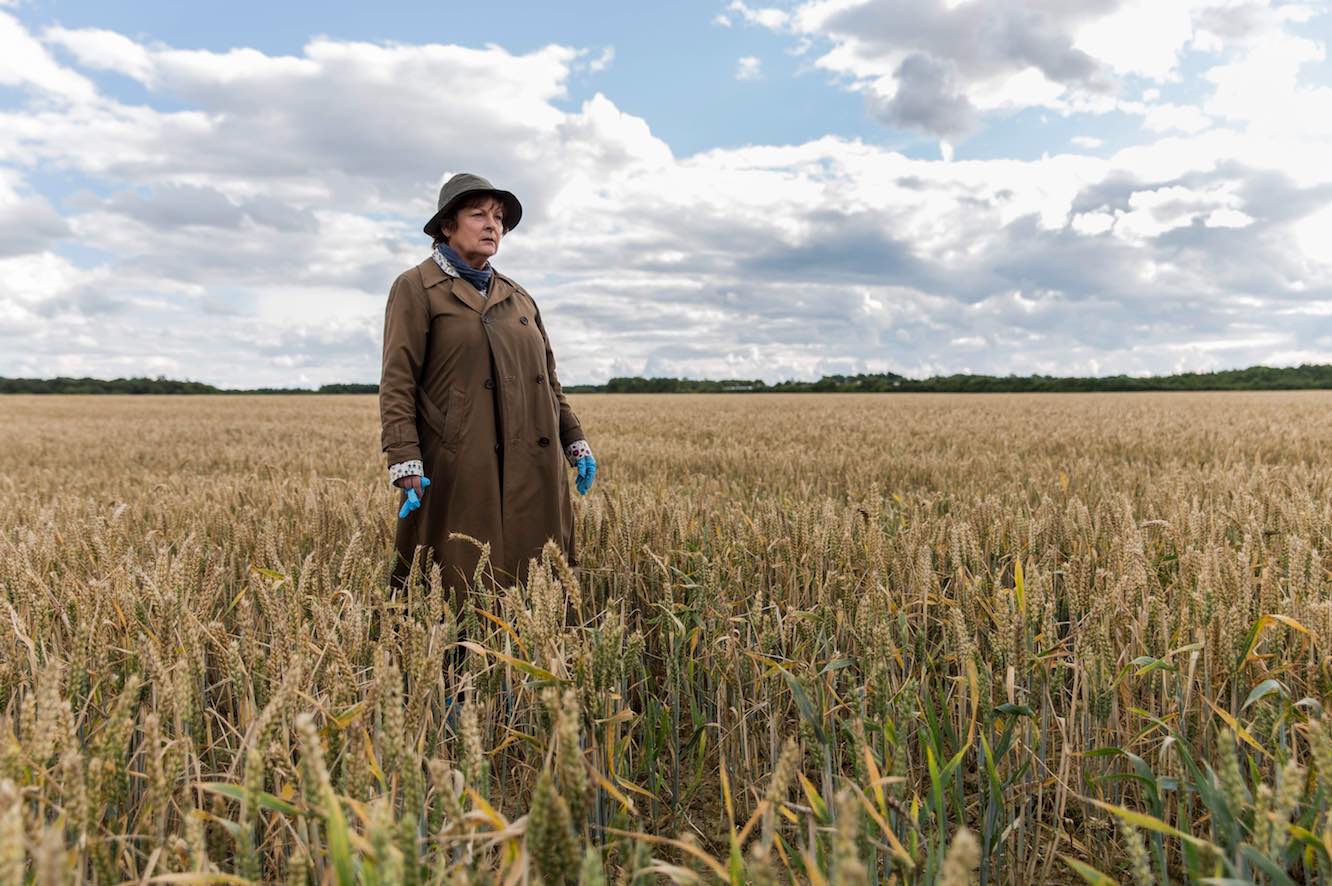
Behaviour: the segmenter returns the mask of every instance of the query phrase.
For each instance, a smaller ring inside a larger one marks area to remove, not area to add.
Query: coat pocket
[[[450,388],[445,408],[441,409],[425,392],[418,392],[418,411],[439,442],[451,449],[455,447],[458,439],[461,422],[462,393],[455,388]]]

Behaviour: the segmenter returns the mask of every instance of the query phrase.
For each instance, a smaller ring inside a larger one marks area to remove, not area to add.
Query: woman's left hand
[[[597,473],[597,464],[595,459],[591,454],[580,456],[576,464],[577,471],[576,488],[580,495],[585,495],[591,487]]]

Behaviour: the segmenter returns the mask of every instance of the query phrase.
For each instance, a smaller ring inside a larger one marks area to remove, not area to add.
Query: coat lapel
[[[483,313],[486,308],[487,300],[480,295],[471,284],[461,278],[448,278],[452,294],[478,313]]]
[[[483,313],[487,301],[468,283],[464,280],[446,275],[432,257],[427,259],[418,265],[422,278],[423,285],[427,288],[441,284],[447,286],[453,295],[477,313]]]
[[[496,274],[492,276],[488,295],[483,312],[492,309],[509,298],[514,290],[507,280]]]

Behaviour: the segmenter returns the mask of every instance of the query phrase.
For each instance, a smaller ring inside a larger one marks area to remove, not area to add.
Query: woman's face
[[[444,223],[443,232],[449,246],[474,268],[482,268],[491,256],[496,255],[504,230],[503,204],[493,197],[487,197],[483,202],[462,208],[455,212],[453,221]]]

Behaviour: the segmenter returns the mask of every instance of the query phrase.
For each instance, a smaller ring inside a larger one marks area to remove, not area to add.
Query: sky
[[[430,254],[422,227],[449,175],[473,171],[518,194],[525,213],[492,262],[538,300],[565,385],[629,375],[782,380],[861,372],[1108,375],[1332,362],[1332,73],[1327,60],[1332,3],[1248,0],[798,0],[767,6],[735,0],[450,4],[0,0],[0,376],[165,376],[236,388],[378,381],[385,299],[394,278]]]

